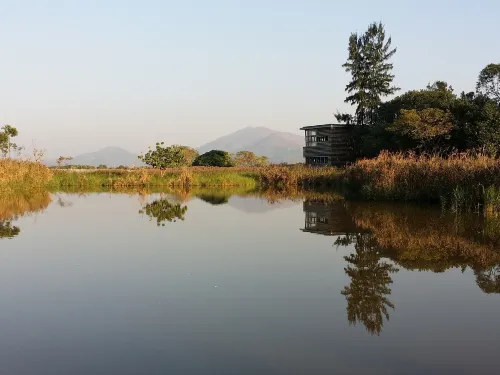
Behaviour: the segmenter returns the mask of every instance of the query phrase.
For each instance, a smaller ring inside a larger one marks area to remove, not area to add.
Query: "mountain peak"
[[[117,167],[121,165],[129,166],[132,165],[142,165],[137,155],[122,148],[115,146],[107,146],[97,151],[83,154],[76,156],[72,159],[71,164],[78,165],[87,165],[94,166],[105,165],[109,167]]]
[[[302,149],[304,141],[302,136],[291,133],[273,130],[266,127],[259,126],[257,127],[248,126],[232,133],[221,137],[198,148],[198,152],[202,153],[216,149],[234,153],[244,150],[253,152],[260,156],[267,156],[272,162],[279,163],[281,162],[294,163],[303,161],[302,153]]]

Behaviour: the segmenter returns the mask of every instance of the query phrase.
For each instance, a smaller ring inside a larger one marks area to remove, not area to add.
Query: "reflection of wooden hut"
[[[347,211],[342,201],[329,203],[318,201],[305,201],[303,205],[303,210],[305,214],[305,227],[301,230],[304,232],[315,233],[325,235],[342,235],[342,234],[359,232],[359,228],[357,228]]]

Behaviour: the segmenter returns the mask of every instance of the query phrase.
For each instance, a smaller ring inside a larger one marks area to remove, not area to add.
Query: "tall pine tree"
[[[391,38],[386,39],[385,27],[382,23],[372,23],[364,34],[360,36],[356,33],[350,34],[348,51],[349,55],[346,62],[343,66],[347,72],[351,72],[352,80],[346,87],[348,95],[344,102],[357,106],[355,116],[347,114],[337,114],[336,117],[338,121],[363,125],[372,125],[376,120],[376,111],[380,103],[382,97],[395,93],[399,89],[391,84],[395,76],[391,73],[393,66],[389,61],[396,52],[396,48],[391,49]]]

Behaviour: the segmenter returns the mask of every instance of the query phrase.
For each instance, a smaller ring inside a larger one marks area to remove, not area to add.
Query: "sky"
[[[352,32],[363,33],[371,22],[383,22],[397,50],[394,60],[395,84],[405,90],[422,88],[436,80],[448,81],[457,92],[473,90],[480,70],[489,63],[499,63],[500,0],[345,1],[321,0],[210,0],[154,1],[100,0],[70,1],[0,0],[0,125],[11,124],[19,129],[18,143],[46,149],[48,157],[72,156],[110,146],[118,146],[139,153],[158,141],[197,147],[216,138],[248,126],[264,126],[277,130],[300,134],[299,127],[306,125],[334,122],[333,112],[354,110],[344,102],[344,89],[350,77],[341,66],[347,58],[347,41]]]

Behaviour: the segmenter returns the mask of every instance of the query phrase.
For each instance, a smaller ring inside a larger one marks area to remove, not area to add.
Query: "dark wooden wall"
[[[326,156],[330,158],[331,164],[339,166],[344,165],[348,162],[353,161],[352,148],[352,133],[353,127],[351,126],[338,126],[331,128],[327,128],[309,129],[316,131],[316,136],[328,136],[329,140],[326,142],[318,142],[316,146],[304,146],[304,158]]]

